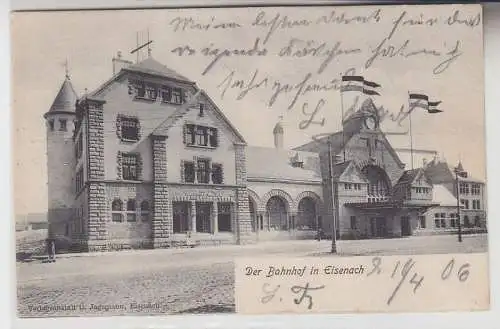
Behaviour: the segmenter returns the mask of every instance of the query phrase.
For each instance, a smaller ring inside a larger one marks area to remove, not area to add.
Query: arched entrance
[[[266,205],[266,214],[269,221],[269,230],[274,231],[284,231],[288,230],[288,214],[286,202],[285,200],[278,196],[272,196],[268,201]]]
[[[258,220],[258,216],[256,212],[256,205],[254,201],[253,201],[250,196],[248,199],[249,205],[249,209],[251,221],[252,232],[255,232],[259,226]]]
[[[317,203],[313,198],[309,197],[305,197],[300,200],[298,206],[297,219],[295,225],[295,229],[300,230],[316,230],[318,225],[317,210]]]
[[[390,185],[388,177],[385,171],[381,168],[377,166],[373,165],[369,165],[364,167],[362,171],[368,181],[368,202],[374,202],[387,201],[390,193]]]

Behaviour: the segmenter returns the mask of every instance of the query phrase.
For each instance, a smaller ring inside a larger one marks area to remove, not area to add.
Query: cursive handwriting
[[[245,79],[241,79],[236,76],[237,72],[233,70],[226,76],[222,80],[217,86],[221,91],[221,98],[224,98],[229,90],[237,90],[236,99],[241,101],[252,91],[259,89],[268,89],[271,93],[267,106],[272,107],[279,98],[287,95],[291,95],[291,99],[287,107],[289,110],[293,109],[301,97],[304,97],[311,93],[319,93],[339,90],[341,85],[341,81],[340,77],[321,82],[314,73],[308,72],[303,76],[299,78],[298,82],[285,81],[276,79],[269,75],[262,75],[259,69],[255,69],[251,76]],[[355,75],[357,70],[350,68],[341,74],[348,75]]]
[[[291,291],[296,294],[301,294],[299,298],[295,298],[294,301],[295,304],[300,305],[303,301],[303,300],[307,298],[308,302],[308,306],[307,307],[308,309],[312,309],[313,304],[312,297],[309,293],[309,291],[314,290],[318,290],[323,289],[326,287],[323,285],[316,287],[310,287],[308,282],[305,286],[301,286],[297,285],[291,287]]]
[[[240,28],[241,26],[240,24],[232,21],[226,22],[216,22],[216,19],[213,15],[208,23],[198,21],[198,20],[192,17],[177,17],[171,20],[170,24],[173,28],[174,32],[190,30],[194,30],[205,31],[212,29],[227,29]]]
[[[299,125],[299,129],[306,129],[312,124],[323,126],[324,126],[326,118],[325,120],[324,116],[320,121],[316,121],[314,120],[317,114],[320,110],[325,104],[327,102],[323,99],[320,99],[317,104],[315,109],[311,112],[307,111],[309,104],[310,103],[305,102],[302,108],[302,112],[305,116],[309,116],[309,118],[300,122]]]
[[[341,56],[356,54],[359,54],[363,51],[359,48],[343,48],[340,41],[335,42],[334,46],[330,46],[325,42],[320,42],[313,40],[303,40],[296,38],[291,38],[286,46],[280,49],[277,56],[284,57],[302,58],[307,57],[324,57],[324,58],[317,72],[320,75],[334,59]]]

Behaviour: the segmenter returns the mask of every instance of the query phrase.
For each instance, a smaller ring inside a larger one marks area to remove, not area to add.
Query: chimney
[[[113,65],[113,75],[119,73],[122,68],[125,68],[129,66],[134,62],[126,60],[125,61],[122,57],[122,55],[121,51],[118,51],[116,57],[113,57],[112,61]]]
[[[428,162],[426,158],[423,158],[422,163],[422,167],[425,168],[427,167]]]

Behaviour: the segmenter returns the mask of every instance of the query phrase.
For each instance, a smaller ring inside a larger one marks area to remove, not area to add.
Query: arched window
[[[135,222],[136,220],[136,203],[134,199],[129,199],[127,202],[127,221],[130,222]]]
[[[379,166],[369,165],[364,167],[362,171],[368,181],[368,195],[369,201],[375,202],[386,201],[389,195],[390,191],[390,186],[387,175]]]
[[[119,199],[115,199],[112,203],[112,221],[115,222],[122,222],[123,220],[122,212],[123,210],[123,204],[121,200]]]
[[[148,201],[142,201],[141,206],[141,221],[147,221],[149,220],[150,210],[150,206]]]

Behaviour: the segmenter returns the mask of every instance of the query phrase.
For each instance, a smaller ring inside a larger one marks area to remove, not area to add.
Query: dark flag
[[[360,76],[342,76],[342,81],[341,92],[354,91],[363,92],[364,77]]]
[[[369,95],[380,95],[380,94],[377,90],[376,92],[376,88],[380,87],[381,85],[375,82],[364,80],[363,89],[363,93]]]
[[[444,112],[436,107],[443,101],[434,101],[432,102],[428,102],[428,113],[433,113],[431,114],[437,113]]]

